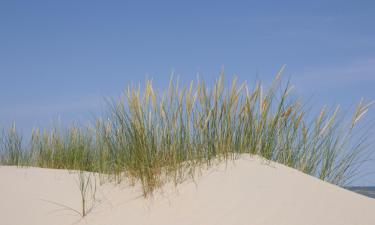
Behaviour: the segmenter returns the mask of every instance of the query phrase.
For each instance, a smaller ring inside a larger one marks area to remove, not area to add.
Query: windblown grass
[[[268,160],[275,161],[337,185],[345,185],[353,179],[365,145],[365,139],[353,138],[355,126],[367,111],[370,105],[361,101],[351,119],[339,118],[340,108],[331,111],[323,108],[317,116],[309,115],[301,103],[290,95],[292,87],[288,84],[283,85],[280,79],[281,70],[270,86],[265,90],[259,82],[252,90],[246,83],[238,84],[235,77],[229,87],[224,87],[224,76],[220,76],[211,89],[201,79],[185,87],[180,87],[177,80],[171,79],[168,89],[161,94],[155,91],[151,81],[146,81],[144,88],[136,87],[129,87],[117,102],[112,100],[104,117],[97,119],[96,124],[85,128],[74,126],[68,129],[56,129],[40,132],[37,128],[33,131],[31,141],[24,150],[21,145],[21,137],[17,133],[14,125],[3,137],[2,152],[2,163],[12,165],[27,165],[52,168],[60,168],[90,171],[113,176],[119,181],[125,177],[140,181],[145,196],[152,194],[154,190],[168,181],[173,181],[177,184],[202,166],[210,166],[213,160],[233,160],[241,154],[258,155]]]

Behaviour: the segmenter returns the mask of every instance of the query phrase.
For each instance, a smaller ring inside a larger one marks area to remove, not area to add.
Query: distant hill
[[[375,186],[355,186],[351,187],[346,187],[346,189],[350,190],[363,195],[370,197],[375,199]]]

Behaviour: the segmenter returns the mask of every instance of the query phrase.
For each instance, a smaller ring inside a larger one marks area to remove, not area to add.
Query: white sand
[[[101,225],[119,225],[123,224],[136,225],[248,225],[368,225],[375,225],[375,200],[360,195],[321,181],[290,168],[274,163],[268,164],[257,158],[244,157],[232,164],[218,166],[203,173],[196,183],[189,181],[180,185],[177,190],[169,186],[165,186],[163,194],[156,194],[154,198],[146,200],[142,197],[139,187],[130,187],[123,184],[115,186],[108,184],[99,186],[96,193],[97,198],[94,209],[88,216],[82,219],[72,210],[68,210],[61,205],[80,211],[80,194],[77,184],[77,175],[63,170],[58,170],[31,168],[0,167],[0,224],[9,225],[63,225],[78,224]]]

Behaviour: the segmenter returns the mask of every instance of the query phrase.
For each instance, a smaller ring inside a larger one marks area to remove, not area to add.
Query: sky
[[[271,81],[283,63],[287,65],[284,75],[295,87],[295,93],[308,101],[312,109],[339,104],[347,108],[353,106],[363,97],[368,101],[375,100],[375,1],[369,1],[161,1],[38,1],[0,0],[0,127],[7,127],[14,121],[22,132],[28,133],[35,126],[46,127],[57,121],[67,125],[73,121],[85,123],[103,110],[105,97],[116,97],[131,83],[135,84],[148,78],[152,78],[156,87],[162,89],[166,87],[172,72],[180,77],[182,84],[194,79],[198,74],[209,82],[215,80],[223,67],[228,78],[237,75],[240,81],[247,81],[250,85],[256,80]],[[359,185],[375,185],[375,175],[360,178]],[[370,109],[366,122],[375,120],[375,109]],[[375,172],[375,161],[365,167],[369,172]]]

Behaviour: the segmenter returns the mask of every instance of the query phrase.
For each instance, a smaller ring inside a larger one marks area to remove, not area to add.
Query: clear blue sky
[[[354,104],[362,97],[375,101],[375,1],[146,1],[32,1],[2,0],[0,4],[0,126],[5,127],[15,120],[23,131],[28,133],[33,126],[46,126],[59,119],[64,123],[76,120],[84,123],[100,110],[104,96],[117,96],[131,82],[136,83],[149,76],[159,88],[165,87],[173,69],[183,82],[194,79],[198,72],[209,81],[217,76],[223,65],[228,77],[234,73],[242,80],[253,81],[258,77],[266,82],[273,77],[282,64],[287,64],[286,75],[296,87],[296,92],[309,100],[313,108],[325,105],[340,104],[346,107]],[[360,180],[363,184],[375,184],[375,176]],[[369,118],[375,119],[375,109],[369,112]],[[375,164],[368,167],[375,172]]]

